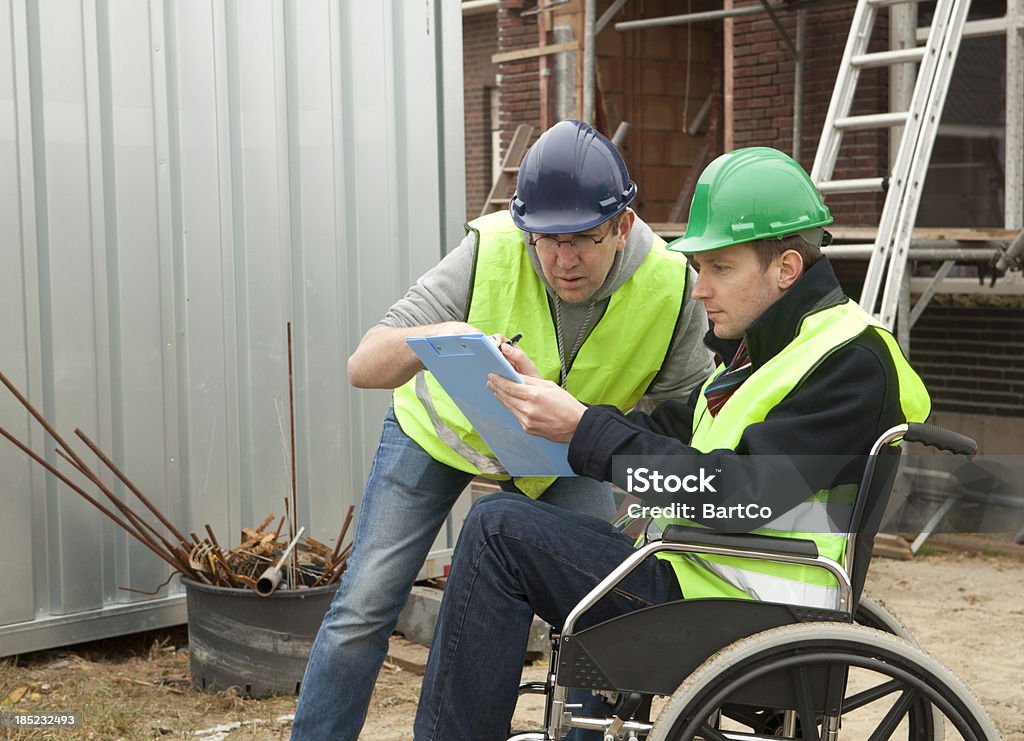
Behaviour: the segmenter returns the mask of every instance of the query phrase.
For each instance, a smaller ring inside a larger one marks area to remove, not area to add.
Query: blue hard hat
[[[624,210],[636,196],[637,186],[630,178],[620,153],[608,139],[586,123],[578,121],[562,121],[547,130],[528,151],[520,165],[516,191],[510,201],[510,210],[513,221],[522,230],[536,233],[561,234],[585,231],[602,223]]]

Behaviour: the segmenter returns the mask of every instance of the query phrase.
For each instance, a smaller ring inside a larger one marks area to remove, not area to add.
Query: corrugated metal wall
[[[334,539],[348,504],[357,504],[389,395],[351,390],[344,363],[366,328],[461,235],[464,212],[460,14],[459,0],[81,0],[4,0],[0,13],[0,367],[67,437],[77,426],[94,438],[174,521],[193,530],[210,523],[223,541],[237,543],[238,531],[282,510],[289,480],[277,408],[288,421],[287,321],[294,325],[299,520],[319,539]],[[170,573],[165,565],[9,445],[0,440],[0,655],[184,620],[180,595],[144,597],[119,588],[155,589]],[[57,462],[53,447],[8,394],[0,388],[0,424]]]

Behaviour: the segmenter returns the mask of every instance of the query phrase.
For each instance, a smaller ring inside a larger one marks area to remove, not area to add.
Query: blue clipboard
[[[407,343],[452,399],[511,475],[516,476],[575,476],[567,460],[568,444],[554,442],[526,433],[512,413],[502,404],[486,386],[488,373],[493,373],[520,383],[522,379],[503,356],[490,338],[481,334],[407,339]]]

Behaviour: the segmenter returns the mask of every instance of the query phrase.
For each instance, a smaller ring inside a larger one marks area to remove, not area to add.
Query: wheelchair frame
[[[560,632],[552,629],[551,666],[546,682],[522,685],[520,693],[546,694],[545,730],[512,734],[508,741],[556,741],[571,728],[601,731],[606,740],[660,739],[680,725],[679,715],[653,723],[633,717],[645,695],[671,694],[679,712],[701,699],[701,688],[688,687],[695,676],[712,685],[729,671],[728,660],[720,670],[713,665],[724,654],[756,654],[760,638],[771,645],[769,666],[788,666],[800,663],[799,649],[786,656],[786,644],[811,634],[829,636],[821,655],[844,655],[848,664],[840,671],[831,665],[814,670],[824,687],[801,674],[802,684],[774,710],[782,719],[779,729],[787,737],[811,741],[820,736],[799,718],[811,716],[821,723],[820,740],[838,740],[841,716],[848,703],[865,703],[867,695],[844,699],[848,669],[857,666],[888,673],[898,681],[910,682],[914,693],[901,695],[902,713],[914,712],[910,737],[924,741],[938,741],[943,736],[943,712],[968,739],[999,739],[998,733],[982,707],[954,675],[906,639],[851,624],[855,610],[852,580],[857,528],[873,486],[880,452],[899,440],[920,442],[956,454],[975,455],[976,442],[959,434],[933,426],[910,423],[888,429],[874,442],[860,485],[844,556],[847,567],[819,554],[814,541],[749,534],[736,535],[669,526],[662,539],[640,547],[583,597],[567,616]],[[757,602],[727,599],[693,599],[657,605],[614,618],[578,633],[574,631],[580,618],[644,560],[660,552],[734,556],[822,568],[835,578],[838,589],[837,610]],[[637,656],[615,667],[612,661],[592,661],[584,643],[597,643],[613,630],[625,630],[627,618],[634,625],[665,625],[665,616],[677,617],[684,609],[703,618],[690,623],[715,626],[723,641],[681,658],[674,654],[670,671],[641,669],[652,656]],[[574,715],[567,699],[569,686],[613,690],[630,697],[612,718],[597,718]],[[759,739],[764,736],[716,731],[709,720],[690,720],[680,738]],[[892,710],[879,728],[893,730],[900,721]],[[889,630],[900,623],[886,614],[877,621]],[[916,684],[912,677],[916,672],[927,677]],[[890,658],[861,658],[878,652]],[[747,678],[724,684],[745,686]],[[750,675],[771,673],[755,667]],[[947,689],[936,690],[928,681]]]

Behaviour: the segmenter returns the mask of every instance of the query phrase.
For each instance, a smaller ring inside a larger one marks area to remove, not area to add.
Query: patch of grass
[[[259,700],[242,699],[235,692],[205,693],[191,688],[186,630],[181,628],[100,641],[74,647],[0,659],[0,711],[80,712],[83,726],[74,730],[37,729],[15,732],[17,741],[44,739],[86,739],[135,741],[139,739],[164,738],[182,739],[191,737],[191,732],[225,723],[259,720],[265,723],[235,732],[232,736],[249,739],[286,739],[290,728],[273,723],[276,717],[294,713],[295,697],[282,697]],[[7,738],[2,728],[0,738]]]

